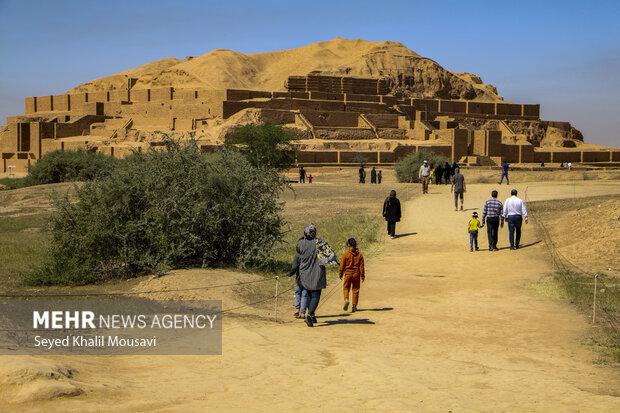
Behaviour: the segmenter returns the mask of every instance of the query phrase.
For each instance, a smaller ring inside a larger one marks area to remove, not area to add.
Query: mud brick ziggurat
[[[306,165],[391,164],[411,152],[425,150],[443,154],[455,161],[475,165],[497,165],[503,160],[513,163],[548,163],[571,162],[603,165],[620,162],[620,149],[600,148],[586,150],[570,143],[584,139],[568,122],[540,120],[540,105],[468,100],[409,98],[391,94],[393,79],[383,77],[369,78],[312,74],[303,76],[290,76],[281,91],[267,91],[232,89],[213,90],[175,87],[135,88],[136,79],[128,77],[126,88],[119,89],[25,98],[25,115],[10,116],[0,133],[1,164],[0,172],[24,172],[46,153],[55,150],[88,149],[119,157],[162,144],[164,136],[194,137],[204,151],[211,151],[220,146],[227,132],[237,125],[247,123],[270,123],[283,125],[295,133],[300,150],[298,163]],[[551,133],[571,139],[556,147],[541,147],[541,141]]]

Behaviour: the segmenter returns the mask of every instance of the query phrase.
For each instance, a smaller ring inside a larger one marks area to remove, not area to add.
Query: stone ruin
[[[126,87],[122,89],[25,98],[25,115],[7,117],[7,123],[0,132],[1,173],[26,173],[30,166],[49,151],[83,149],[101,152],[116,157],[162,145],[164,136],[193,137],[204,151],[211,151],[218,147],[231,129],[242,122],[280,124],[294,132],[300,149],[298,163],[306,165],[392,164],[409,153],[426,150],[446,155],[451,160],[472,165],[497,165],[503,160],[513,163],[548,163],[571,162],[603,165],[620,162],[620,149],[582,150],[578,147],[540,147],[545,134],[552,130],[569,144],[583,139],[580,133],[568,123],[540,120],[540,105],[515,103],[404,97],[389,93],[394,88],[389,78],[363,78],[347,76],[327,76],[316,72],[303,76],[290,76],[281,91],[188,89],[169,87],[142,89],[135,88],[136,79],[128,78]]]

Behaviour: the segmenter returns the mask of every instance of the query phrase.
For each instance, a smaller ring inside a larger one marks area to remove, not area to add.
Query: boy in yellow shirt
[[[479,250],[478,243],[478,231],[481,226],[481,223],[478,218],[478,213],[474,211],[472,214],[472,217],[468,224],[468,230],[470,237],[470,251],[473,252],[475,247],[476,252]]]

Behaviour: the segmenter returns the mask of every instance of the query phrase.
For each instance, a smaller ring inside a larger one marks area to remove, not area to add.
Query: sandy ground
[[[280,324],[253,318],[235,318],[224,321],[223,356],[79,357],[37,358],[36,362],[72,367],[71,377],[62,376],[60,380],[84,390],[81,395],[46,401],[0,405],[0,411],[100,411],[112,408],[116,411],[395,411],[620,412],[620,372],[612,367],[592,363],[596,356],[583,342],[589,328],[586,320],[564,302],[537,295],[529,286],[552,269],[533,222],[524,227],[523,250],[469,253],[466,226],[471,209],[480,207],[493,186],[486,184],[469,185],[464,212],[454,212],[449,187],[432,187],[429,195],[418,197],[404,205],[404,220],[396,230],[408,236],[386,241],[385,253],[367,262],[367,280],[361,291],[360,312],[353,314],[342,312],[339,289],[319,308],[319,325],[311,330],[300,322]],[[620,194],[620,182],[587,182],[571,183],[548,182],[516,185],[531,200],[612,194]],[[19,364],[35,358],[2,357],[4,362]],[[500,235],[500,247],[507,246],[507,228]],[[506,198],[508,187],[503,186],[499,198]],[[488,247],[482,232],[481,248]]]

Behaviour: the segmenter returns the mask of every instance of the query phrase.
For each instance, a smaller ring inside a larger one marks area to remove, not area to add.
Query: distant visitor
[[[359,183],[364,184],[365,182],[366,176],[366,172],[363,165],[361,165],[358,171],[359,179]]]
[[[391,190],[388,196],[384,202],[383,209],[383,216],[387,223],[387,231],[388,235],[392,238],[396,238],[396,223],[400,221],[401,217],[401,207],[400,202],[396,196],[396,190]]]
[[[428,187],[431,171],[431,169],[429,165],[427,160],[424,160],[422,165],[420,166],[419,173],[419,179],[422,185],[422,193],[427,195],[428,191]]]
[[[466,187],[465,180],[464,176],[460,172],[460,170],[457,166],[454,170],[455,172],[451,179],[452,186],[451,187],[451,191],[454,195],[454,201],[455,211],[459,210],[458,209],[458,200],[460,197],[460,209],[462,212],[464,203],[464,194],[466,191]]]
[[[509,175],[508,177],[509,166],[508,162],[504,161],[503,160],[501,167],[502,171],[501,176],[499,183],[501,185],[503,181],[504,177],[505,179],[506,177],[507,185],[509,185]]]

